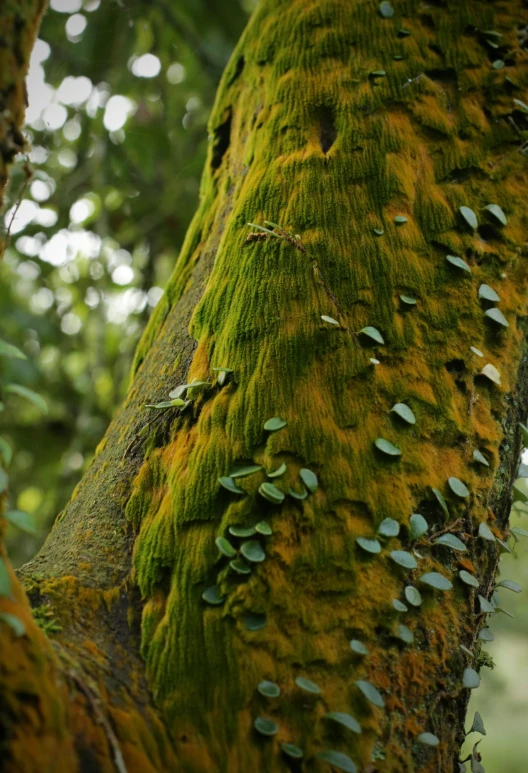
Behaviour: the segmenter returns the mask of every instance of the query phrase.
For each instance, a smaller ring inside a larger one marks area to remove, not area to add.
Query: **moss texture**
[[[149,731],[163,769],[198,773],[288,770],[279,742],[293,742],[305,750],[306,770],[324,770],[313,755],[331,747],[349,755],[363,772],[454,771],[468,691],[461,686],[468,659],[459,645],[480,653],[478,595],[491,596],[499,546],[476,536],[482,522],[506,540],[509,493],[521,445],[515,423],[526,411],[524,323],[526,312],[526,161],[518,139],[527,119],[513,100],[527,100],[528,66],[517,35],[528,19],[522,2],[485,3],[469,0],[423,5],[413,0],[394,4],[394,16],[385,19],[373,0],[263,0],[258,7],[224,75],[210,123],[211,142],[200,205],[170,283],[139,346],[132,388],[96,459],[37,560],[25,570],[38,603],[50,602],[64,629],[57,637],[67,650],[89,653],[69,607],[74,603],[87,617],[88,640],[98,643],[102,661],[85,657],[87,672],[105,686],[96,664],[125,660],[131,677],[123,692],[107,687],[113,717],[117,694],[129,705],[144,696],[135,637],[124,635],[116,650],[115,612],[134,631],[141,615],[141,649],[149,691],[171,738]],[[260,463],[267,472],[286,462],[287,472],[272,481],[285,493],[301,490],[300,469],[316,472],[320,486],[303,501],[287,495],[283,504],[272,504],[258,493],[264,471],[237,480],[244,494],[228,493],[217,480],[241,462]],[[266,518],[273,535],[255,537],[267,555],[247,576],[234,573],[214,543],[232,527],[253,525]],[[430,530],[416,545],[418,569],[405,570],[390,558],[391,550],[411,550],[408,519],[417,511],[425,516]],[[142,407],[195,378],[211,385],[191,391],[189,407],[152,414]],[[400,536],[385,540],[379,556],[361,551],[356,538],[374,536],[381,521],[389,517],[400,523]],[[484,315],[489,306],[477,297],[481,283],[495,288],[509,326],[505,329]],[[279,224],[301,240],[264,237],[247,241],[250,222],[262,225],[266,219]],[[323,715],[330,710],[351,713],[361,722],[361,736],[337,731]],[[403,614],[392,608],[409,584],[420,588],[424,604]],[[369,705],[354,682],[368,679],[384,696],[384,709]],[[419,582],[420,575],[435,571],[450,579],[454,589],[442,593]],[[129,770],[139,770],[148,744],[143,737],[127,748]],[[431,543],[442,532],[452,532],[467,544],[465,554]],[[272,717],[280,729],[272,740],[252,730],[256,716]],[[397,402],[407,402],[417,418],[415,426],[404,423],[389,409]],[[279,699],[263,699],[255,689],[263,678],[280,684]],[[373,447],[380,436],[399,447],[402,456],[386,457]],[[224,604],[206,605],[201,593],[218,583]],[[435,748],[414,744],[421,731],[435,732],[441,743]],[[322,695],[310,696],[294,683],[298,676],[315,681]],[[470,589],[457,578],[460,568],[476,574],[480,589]],[[469,497],[456,497],[446,482],[451,476],[465,483]],[[283,416],[288,426],[274,433],[262,428],[272,416]],[[353,637],[367,644],[369,656],[355,656],[348,643]],[[508,217],[502,227],[484,207],[497,203]],[[479,373],[488,363],[500,370],[500,386]],[[368,325],[381,331],[383,346],[358,332]],[[120,740],[135,737],[131,719],[115,730]],[[479,226],[470,228],[459,207],[474,209]],[[402,623],[414,633],[409,645],[396,636]],[[465,260],[472,273],[449,264],[448,254]],[[446,496],[449,517],[440,508],[431,488]],[[222,387],[212,369],[233,369]],[[472,461],[477,448],[487,457],[489,467]],[[400,295],[417,299],[407,306]]]

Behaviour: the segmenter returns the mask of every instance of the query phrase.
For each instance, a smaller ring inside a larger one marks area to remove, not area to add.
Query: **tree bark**
[[[392,6],[357,0],[262,0],[225,71],[210,122],[211,140],[199,207],[168,286],[140,343],[129,395],[100,445],[94,461],[38,557],[20,572],[32,605],[48,607],[63,628],[50,642],[33,630],[14,645],[2,629],[2,687],[8,696],[7,770],[47,770],[64,750],[62,770],[232,772],[331,769],[316,755],[332,749],[354,760],[340,769],[376,773],[457,771],[469,690],[462,685],[465,668],[479,669],[481,641],[501,550],[509,546],[508,516],[528,402],[526,367],[526,157],[522,151],[528,71],[522,36],[527,20],[522,0],[494,3],[460,0],[426,6],[414,0]],[[148,409],[194,378],[207,384],[183,391],[185,408]],[[229,492],[219,483],[234,467],[252,464],[264,469],[228,482],[243,492]],[[330,711],[351,714],[362,726],[359,735],[324,716]],[[225,537],[239,553],[236,572],[214,542]],[[280,697],[263,697],[256,688],[265,679],[280,685]],[[278,734],[266,736],[253,727],[258,717],[274,721]],[[285,742],[302,748],[305,760],[297,763],[280,749]],[[428,531],[414,540],[411,514],[424,516]],[[268,523],[244,540],[228,530]],[[440,574],[449,590],[435,589],[421,577]],[[213,586],[223,603],[208,604],[201,594]],[[437,747],[416,742],[423,731],[437,735]],[[271,220],[275,236],[247,226]],[[287,424],[274,432],[263,425],[279,415]],[[369,654],[353,652],[351,639],[365,644]],[[375,706],[366,699],[367,683],[376,688]],[[472,575],[478,588],[461,581],[459,571]],[[266,478],[284,462],[286,473]],[[233,370],[220,379],[215,367]]]

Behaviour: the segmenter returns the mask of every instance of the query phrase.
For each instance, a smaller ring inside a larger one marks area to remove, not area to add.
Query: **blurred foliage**
[[[16,565],[34,556],[58,512],[63,508],[125,392],[132,355],[140,333],[169,276],[197,202],[199,181],[207,147],[207,120],[223,68],[246,23],[252,0],[157,0],[51,0],[35,48],[28,80],[27,137],[32,150],[14,166],[7,198],[6,226],[11,225],[11,243],[0,269],[1,338],[21,347],[28,360],[0,358],[0,380],[20,383],[42,394],[49,407],[47,415],[18,396],[10,394],[1,417],[1,433],[15,451],[10,468],[11,507],[29,511],[37,521],[38,537],[14,533],[8,537],[8,551]]]

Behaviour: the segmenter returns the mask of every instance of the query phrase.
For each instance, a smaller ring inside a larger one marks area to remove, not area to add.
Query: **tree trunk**
[[[130,393],[99,447],[97,456],[39,555],[21,573],[33,607],[46,606],[63,628],[50,642],[33,629],[14,644],[2,629],[2,687],[8,695],[4,752],[8,771],[49,770],[61,757],[61,771],[183,771],[195,773],[332,769],[316,755],[329,750],[350,757],[335,769],[382,773],[457,771],[471,667],[476,671],[500,552],[509,546],[508,514],[528,403],[524,330],[526,311],[526,161],[519,136],[527,127],[523,26],[527,21],[521,0],[496,4],[462,0],[424,5],[414,0],[396,4],[345,0],[261,0],[225,72],[210,123],[211,141],[199,207],[167,289],[139,346]],[[186,406],[152,409],[176,387],[195,379],[207,384],[181,391]],[[265,697],[256,687],[264,680],[280,685],[280,697]],[[362,727],[342,727],[327,712],[350,714]],[[305,761],[297,762],[280,748],[285,743],[301,747]],[[262,465],[247,477],[228,477],[236,466]],[[424,731],[439,737],[436,747],[416,741]],[[287,422],[280,430],[264,428],[273,416]],[[246,226],[270,221],[273,234]],[[248,528],[248,538],[231,535],[232,528]]]

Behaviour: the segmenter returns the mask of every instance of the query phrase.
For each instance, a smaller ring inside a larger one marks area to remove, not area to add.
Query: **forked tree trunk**
[[[524,331],[526,310],[526,158],[521,151],[528,70],[520,37],[527,13],[521,0],[498,3],[463,0],[426,4],[410,0],[380,5],[373,0],[262,0],[226,69],[211,120],[211,145],[197,212],[171,280],[141,342],[129,395],[98,450],[98,454],[38,557],[23,569],[22,577],[33,605],[47,604],[64,629],[49,644],[33,630],[15,643],[1,630],[3,688],[8,696],[7,770],[51,770],[63,754],[62,771],[182,771],[196,773],[332,769],[316,755],[327,749],[346,754],[362,773],[456,772],[469,690],[462,685],[465,668],[477,669],[488,600],[491,596],[501,545],[509,540],[508,516],[528,398]],[[184,392],[187,406],[154,410],[144,406],[169,399],[170,390],[195,379],[207,383]],[[361,735],[326,717],[328,711],[350,714],[361,726]],[[219,483],[235,466],[261,465],[263,469],[244,476]],[[280,697],[263,697],[256,688],[264,679],[280,685]],[[224,556],[214,542],[223,537],[247,559]],[[284,742],[302,748],[305,759],[297,762],[280,750]],[[418,512],[429,530],[415,539],[410,529]],[[415,742],[424,731],[438,736],[437,747]],[[229,531],[267,523],[244,539]],[[274,236],[246,225],[275,222]],[[264,429],[273,416],[287,423],[282,429]],[[366,645],[368,655],[353,651],[351,639]],[[287,471],[277,477],[265,477],[284,463]],[[233,370],[221,378],[215,368]]]

